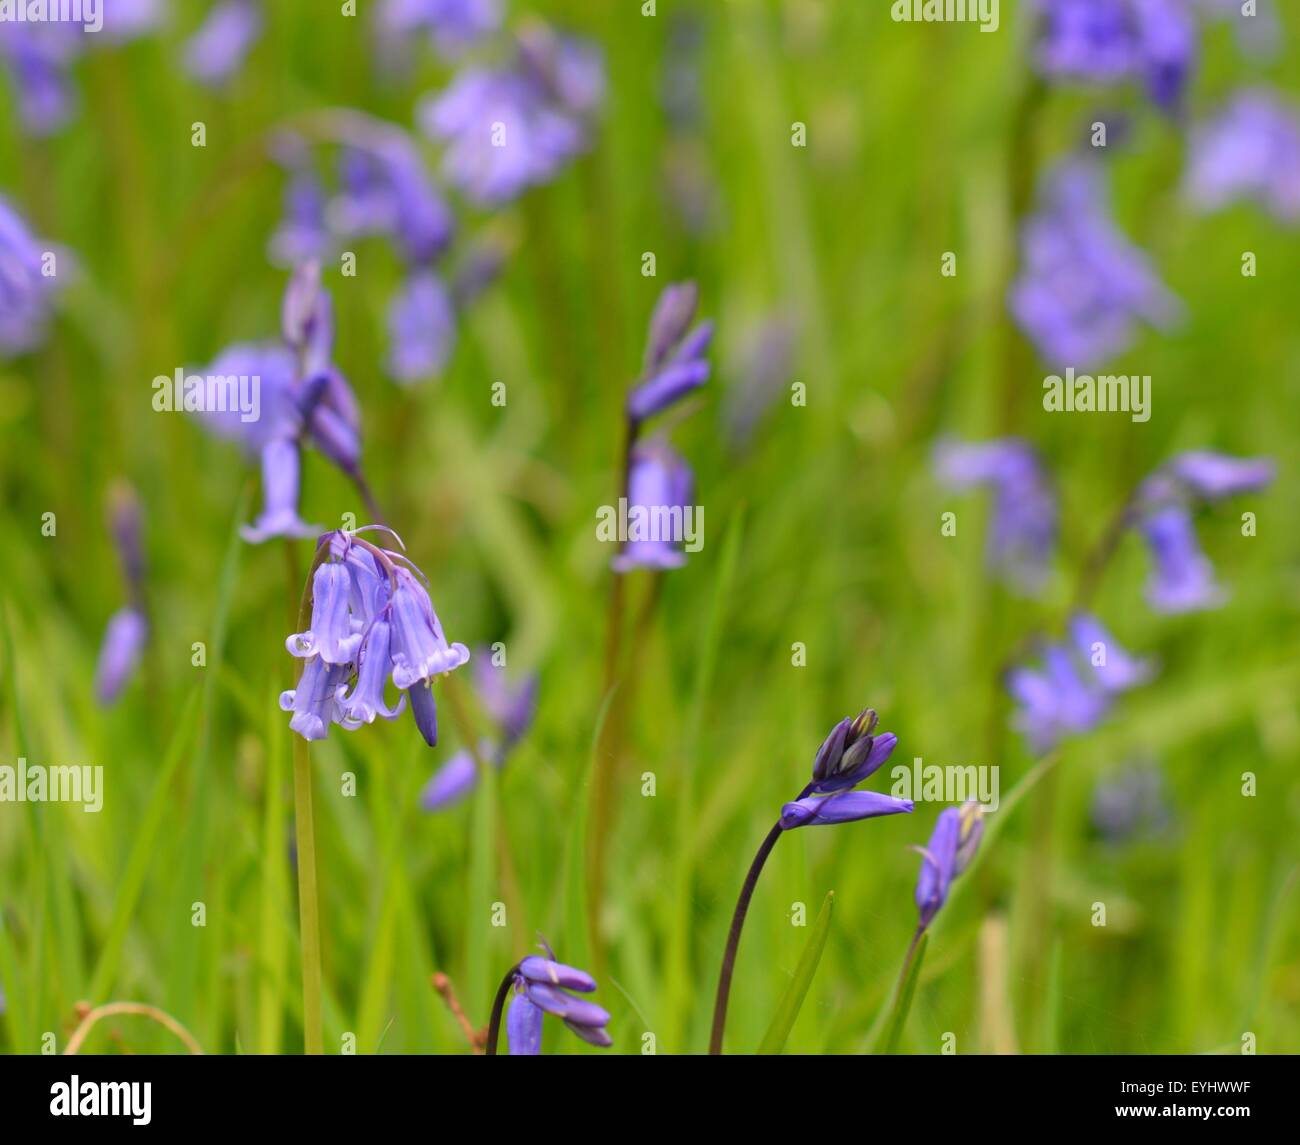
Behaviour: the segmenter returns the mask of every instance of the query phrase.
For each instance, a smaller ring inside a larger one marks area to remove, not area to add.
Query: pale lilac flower
[[[440,54],[446,57],[456,57],[500,28],[502,19],[501,0],[382,0],[377,13],[382,36],[394,41],[404,40],[417,33],[429,34]]]
[[[683,522],[693,496],[694,480],[688,464],[662,440],[654,439],[638,445],[631,455],[626,500],[628,537],[610,563],[614,571],[622,574],[637,568],[670,569],[682,567],[686,562],[681,536],[672,536],[678,522]]]
[[[1153,608],[1164,613],[1180,613],[1216,607],[1226,601],[1226,593],[1217,583],[1212,564],[1200,548],[1190,510],[1181,506],[1171,505],[1145,515],[1139,525],[1152,559],[1152,573],[1147,585],[1147,598]]]
[[[422,270],[409,277],[396,297],[390,301],[388,318],[389,349],[386,367],[388,373],[398,382],[408,383],[440,375],[445,368],[455,343],[456,330],[455,313],[450,292],[439,275],[431,270]]]
[[[430,179],[417,150],[404,133],[393,130],[366,142],[366,147],[346,146],[340,154],[339,191],[326,213],[332,228],[343,237],[386,235],[398,243],[401,254],[412,265],[426,265],[441,255],[450,243],[456,225],[450,209]]]
[[[1180,305],[1161,283],[1146,255],[1128,242],[1112,221],[1099,173],[1089,161],[1071,161],[1056,169],[1045,182],[1038,211],[1026,221],[1022,234],[1022,270],[1007,299],[1013,316],[1047,362],[1057,369],[1072,367],[1082,370],[1092,369],[1130,347],[1142,322],[1166,329],[1180,316]]]
[[[34,137],[47,137],[62,128],[70,119],[74,100],[70,76],[71,67],[81,50],[81,30],[65,24],[45,24],[37,25],[2,22],[0,26],[0,55],[9,73],[9,81],[16,95],[20,121],[25,133]]]
[[[1165,466],[1165,471],[1182,483],[1196,498],[1213,502],[1225,497],[1261,491],[1273,482],[1277,468],[1269,458],[1238,458],[1208,450],[1197,450],[1179,453]]]
[[[320,534],[320,526],[305,523],[298,515],[301,456],[299,444],[292,439],[274,438],[261,449],[263,510],[253,524],[241,527],[241,536],[250,543],[261,543],[277,537],[304,538]]]
[[[363,543],[355,534],[338,532],[321,537],[318,548],[318,563],[312,578],[311,619],[308,630],[290,636],[285,643],[291,655],[306,660],[299,685],[281,695],[281,709],[294,712],[290,727],[308,739],[324,738],[332,722],[350,731],[379,719],[398,719],[409,697],[415,723],[430,747],[437,739],[436,709],[430,686],[432,677],[455,669],[470,657],[465,645],[447,643],[420,575],[402,555]],[[404,695],[390,706],[384,691],[389,680]]]
[[[184,60],[186,69],[193,78],[206,86],[219,87],[228,84],[241,69],[248,54],[261,37],[263,18],[260,9],[252,0],[219,0],[210,9],[204,22],[186,44]]]
[[[693,281],[669,286],[662,293],[651,318],[645,363],[641,380],[627,395],[627,415],[634,422],[640,422],[666,409],[706,382],[711,371],[707,356],[714,327],[707,321],[691,328],[699,293]]]
[[[1197,126],[1192,132],[1186,191],[1193,203],[1204,210],[1218,210],[1240,199],[1255,200],[1283,222],[1300,221],[1300,119],[1295,108],[1264,88],[1238,93],[1216,117]]]
[[[923,858],[915,890],[915,899],[919,914],[919,927],[927,928],[946,900],[951,882],[967,868],[977,849],[983,833],[983,809],[978,802],[969,801],[958,807],[950,807],[941,812],[927,846],[918,849]]]
[[[136,670],[148,635],[148,623],[142,612],[132,604],[117,611],[109,620],[102,644],[95,676],[95,694],[99,704],[107,706],[115,701]]]
[[[478,757],[499,770],[504,766],[510,752],[523,736],[531,724],[535,709],[538,678],[533,673],[516,686],[510,683],[504,668],[495,666],[489,653],[484,652],[474,657],[472,670],[476,695],[495,725],[497,739],[484,738],[478,745]],[[420,796],[420,806],[426,811],[442,810],[458,803],[474,790],[478,780],[478,766],[468,748],[462,748],[441,767],[427,783]]]
[[[276,266],[291,269],[308,262],[326,257],[336,247],[335,239],[327,223],[328,196],[319,178],[311,170],[299,169],[293,172],[285,192],[283,215],[268,243],[269,257]]]
[[[1165,110],[1174,111],[1180,104],[1197,55],[1197,29],[1191,0],[1035,0],[1037,27],[1034,55],[1038,71],[1049,79],[1108,85],[1132,81],[1142,83],[1153,101]]]
[[[987,563],[1016,591],[1032,594],[1043,589],[1059,529],[1056,499],[1036,448],[1020,438],[1003,438],[981,443],[960,443],[945,438],[935,447],[934,466],[941,480],[959,490],[980,486],[990,488],[994,499],[991,525],[987,545]]]
[[[0,195],[0,361],[33,350],[42,343],[47,333],[54,297],[61,285],[58,278],[44,275],[47,253],[53,254],[63,268],[62,273],[67,273],[67,257],[43,246],[7,199]]]
[[[1071,617],[1070,631],[1076,650],[1084,662],[1091,667],[1102,692],[1113,694],[1128,690],[1146,682],[1151,678],[1153,671],[1150,661],[1136,658],[1128,654],[1116,641],[1096,617],[1084,612]]]
[[[591,122],[604,96],[604,67],[597,48],[538,27],[520,38],[518,57],[509,68],[472,67],[461,72],[444,93],[425,102],[417,115],[426,134],[447,144],[443,164],[444,177],[480,206],[497,206],[513,199],[529,187],[551,181],[565,164],[588,148]]]
[[[1097,683],[1082,675],[1079,662],[1071,649],[1063,645],[1052,643],[1043,648],[1043,666],[1041,670],[1018,665],[1007,672],[1006,685],[1008,690],[1019,706],[1013,723],[1026,737],[1034,754],[1044,754],[1068,735],[1086,732],[1097,727],[1109,709],[1109,699]]]

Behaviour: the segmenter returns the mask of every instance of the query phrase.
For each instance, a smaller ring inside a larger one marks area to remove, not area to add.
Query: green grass
[[[468,230],[501,226],[517,243],[501,281],[463,318],[453,363],[440,382],[403,391],[381,375],[384,308],[400,269],[383,244],[363,244],[357,278],[328,274],[338,313],[337,359],[362,400],[370,482],[430,583],[448,637],[478,646],[505,641],[512,673],[541,672],[538,719],[498,779],[457,810],[429,817],[416,805],[421,784],[460,744],[444,700],[440,747],[429,751],[407,719],[313,744],[323,936],[326,1052],[468,1053],[467,1043],[429,978],[447,972],[472,1022],[483,1026],[500,975],[543,934],[563,961],[588,966],[594,917],[616,1053],[704,1051],[726,928],[749,860],[836,719],[871,704],[899,737],[898,761],[1000,765],[1003,798],[979,856],[932,927],[899,1052],[990,1049],[1004,1030],[1024,1052],[1236,1052],[1251,1031],[1261,1052],[1300,1052],[1300,577],[1295,444],[1300,395],[1297,235],[1247,206],[1200,218],[1174,195],[1185,146],[1177,130],[1127,92],[1132,135],[1110,158],[1117,215],[1188,308],[1180,331],[1145,335],[1118,365],[1154,376],[1153,420],[1045,414],[1039,366],[1005,372],[1001,298],[1014,254],[1006,155],[1025,67],[1021,5],[1003,4],[1003,31],[892,25],[884,5],[661,1],[654,20],[629,5],[556,0],[530,8],[600,40],[613,82],[597,146],[561,178],[490,220],[462,209]],[[245,157],[264,130],[315,107],[353,106],[408,124],[416,97],[447,77],[429,54],[406,81],[381,72],[360,26],[305,3],[272,4],[270,33],[228,99],[201,92],[177,69],[178,33],[94,56],[76,71],[82,106],[70,129],[43,143],[21,139],[7,93],[0,99],[0,190],[81,264],[45,348],[0,368],[0,762],[101,764],[108,796],[98,816],[67,805],[0,804],[0,1050],[37,1053],[47,1031],[65,1045],[79,1002],[142,1001],[167,1009],[211,1052],[298,1052],[302,1033],[289,730],[276,702],[289,670],[284,552],[231,540],[250,511],[253,468],[184,417],[152,413],[150,381],[234,341],[275,336],[283,279],[263,253],[280,207],[280,177]],[[1278,459],[1277,486],[1206,516],[1200,534],[1232,599],[1214,613],[1161,619],[1143,604],[1144,557],[1130,538],[1107,573],[1096,608],[1126,645],[1159,658],[1160,676],[1042,770],[1010,732],[995,676],[1007,652],[1035,628],[1060,625],[1081,559],[1136,481],[1176,450],[1202,446]],[[605,901],[589,902],[584,874],[595,750],[607,709],[601,680],[609,551],[594,539],[595,509],[616,497],[620,408],[658,291],[690,276],[719,327],[715,378],[673,439],[696,468],[705,548],[668,577],[641,642],[613,805]],[[912,883],[937,807],[906,816],[789,835],[773,853],[752,905],[733,982],[727,1050],[756,1051],[800,965],[819,906],[833,891],[836,914],[783,1052],[860,1052],[893,993],[915,922]],[[1019,431],[1044,448],[1064,498],[1062,554],[1043,602],[1012,601],[984,575],[984,501],[936,486],[928,451],[941,430],[972,438]],[[90,692],[98,641],[123,592],[103,520],[103,491],[115,476],[130,479],[146,502],[152,659],[117,708],[99,710]],[[665,204],[661,183],[668,132],[657,96],[672,12],[702,8],[704,115],[696,141],[718,204],[710,230],[692,234]],[[739,384],[742,331],[771,312],[789,315],[801,329],[790,377],[808,387],[804,408],[778,397],[748,451],[730,451],[722,434],[721,395]],[[1088,824],[1096,781],[1148,756],[1163,769],[1174,823],[1161,837],[1110,848]],[[1072,149],[1100,97],[1052,92],[1033,137],[1045,160]],[[1221,27],[1208,33],[1194,111],[1258,74]],[[329,524],[360,508],[348,484],[315,454],[305,463],[304,517]],[[177,1052],[176,1039],[150,1022],[101,1023],[87,1049]],[[1267,81],[1296,92],[1300,54],[1294,18]],[[518,906],[494,927],[506,855],[517,879]],[[549,1022],[545,1052],[593,1052]],[[1259,277],[1241,278],[1241,251],[1259,253]],[[1238,513],[1258,513],[1258,536],[1241,537]],[[790,147],[791,122],[808,124],[809,147]],[[208,148],[188,144],[194,120],[208,123]],[[958,277],[938,275],[946,250],[959,252]],[[958,513],[958,537],[940,536],[942,512]],[[658,277],[641,277],[642,252],[657,253]]]

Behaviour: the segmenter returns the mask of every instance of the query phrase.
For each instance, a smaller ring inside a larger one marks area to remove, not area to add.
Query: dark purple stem
[[[497,1047],[501,1020],[506,998],[512,985],[518,967],[517,963],[509,969],[502,981],[495,996],[491,1013],[487,1035],[485,1054],[489,1056],[497,1056]]]

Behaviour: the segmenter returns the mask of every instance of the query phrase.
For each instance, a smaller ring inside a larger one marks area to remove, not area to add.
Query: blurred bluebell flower
[[[418,118],[426,134],[447,144],[442,167],[446,179],[479,205],[496,206],[508,202],[530,187],[551,181],[566,163],[587,149],[591,123],[604,97],[603,59],[595,47],[536,25],[520,36],[516,61],[504,68],[470,67],[460,73],[445,92],[424,102]]]
[[[691,329],[699,294],[693,281],[668,286],[662,293],[651,318],[644,369],[641,380],[627,395],[627,414],[632,421],[639,422],[663,411],[689,393],[703,385],[711,373],[707,356],[713,333],[712,323],[705,321]]]
[[[80,50],[81,31],[65,24],[32,25],[3,22],[0,26],[0,58],[5,63],[16,98],[21,126],[26,134],[35,137],[47,137],[62,128],[71,117],[74,100],[69,71]]]
[[[1010,311],[1046,361],[1056,368],[1091,369],[1130,347],[1140,322],[1168,328],[1182,313],[1177,299],[1162,285],[1146,255],[1128,242],[1112,221],[1099,172],[1093,164],[1080,160],[1068,162],[1048,175],[1038,211],[1025,222],[1022,234],[1022,268],[1008,298]]]
[[[394,720],[404,711],[404,697],[391,706],[384,695],[388,680],[410,700],[413,716],[423,738],[432,746],[437,740],[436,710],[430,686],[432,678],[455,669],[470,658],[464,644],[448,644],[420,574],[402,553],[380,549],[352,533],[336,532],[321,537],[312,581],[310,625],[306,631],[289,636],[285,644],[290,654],[306,661],[297,687],[281,694],[281,710],[294,712],[290,728],[309,739],[324,738],[332,722],[352,731],[379,718]]]
[[[263,16],[255,0],[219,0],[210,9],[203,23],[187,42],[184,57],[186,71],[199,82],[210,87],[224,86],[236,76],[262,32]]]
[[[36,348],[46,337],[54,297],[61,285],[61,279],[44,274],[47,253],[53,254],[62,267],[61,274],[68,274],[67,257],[42,245],[7,199],[0,195],[0,359],[16,356]]]
[[[268,254],[274,265],[290,269],[312,260],[322,259],[333,250],[336,241],[327,224],[328,195],[321,181],[312,170],[298,169],[293,172],[285,191],[282,217],[269,241]]]
[[[496,738],[483,738],[478,747],[479,757],[498,769],[504,766],[510,752],[523,736],[531,724],[535,710],[538,676],[532,673],[517,685],[510,682],[504,667],[494,666],[489,652],[481,652],[473,658],[472,671],[476,696],[496,727]],[[441,767],[427,783],[420,796],[420,805],[426,811],[442,810],[463,800],[477,786],[478,767],[470,751],[463,747]]]
[[[1014,724],[1026,737],[1033,752],[1038,755],[1047,752],[1068,735],[1086,732],[1098,726],[1109,708],[1109,700],[1100,687],[1081,673],[1079,662],[1072,650],[1061,644],[1047,644],[1042,653],[1043,665],[1041,670],[1021,665],[1014,666],[1006,675],[1006,688],[1019,706],[1014,716]]]
[[[440,54],[453,58],[500,28],[502,16],[500,0],[382,0],[377,13],[381,35],[397,42],[417,33],[429,34]]]
[[[628,538],[611,561],[611,566],[616,573],[625,573],[638,568],[669,569],[682,567],[687,561],[681,538],[664,535],[674,520],[685,521],[685,514],[693,498],[694,480],[689,465],[664,441],[657,438],[637,445],[631,454],[626,498],[628,513]]]
[[[730,445],[739,450],[750,442],[758,425],[789,381],[797,331],[794,322],[786,315],[771,315],[746,337],[729,370],[731,381],[725,392],[722,413],[724,425]]]
[[[387,371],[397,382],[408,383],[442,374],[454,346],[456,333],[455,312],[450,292],[439,275],[431,270],[424,270],[411,275],[390,303],[388,316],[389,338]]]
[[[1255,200],[1280,220],[1293,223],[1300,219],[1300,119],[1295,109],[1266,88],[1239,92],[1214,118],[1192,129],[1186,191],[1193,204],[1205,210],[1217,210],[1242,199]]]
[[[588,1043],[605,1049],[613,1043],[606,1029],[610,1017],[607,1011],[593,1002],[574,996],[573,992],[590,993],[596,989],[595,980],[583,971],[556,962],[548,947],[546,957],[531,956],[522,960],[513,970],[513,985],[515,992],[507,1019],[508,1051],[513,1055],[535,1055],[540,1053],[542,1014],[547,1013],[560,1017],[571,1031]]]
[[[1132,656],[1125,651],[1096,617],[1086,613],[1078,613],[1070,619],[1070,632],[1079,656],[1092,668],[1096,680],[1102,691],[1113,695],[1130,689],[1146,682],[1151,678],[1153,671],[1150,661]]]
[[[1090,815],[1094,828],[1109,844],[1122,844],[1141,837],[1159,834],[1167,829],[1172,819],[1165,795],[1165,785],[1160,769],[1153,763],[1147,762],[1124,767],[1118,772],[1099,780],[1093,793]]]
[[[320,534],[320,526],[305,523],[298,514],[301,456],[299,444],[291,438],[276,437],[261,449],[261,462],[263,510],[252,524],[241,527],[241,536],[250,543],[261,543],[274,538],[305,538]]]
[[[982,443],[962,443],[944,439],[935,446],[934,463],[940,479],[960,490],[979,485],[991,488],[994,499],[987,549],[987,562],[1014,590],[1035,594],[1044,586],[1057,536],[1058,518],[1057,502],[1036,448],[1020,438],[1004,438]]]
[[[917,848],[923,858],[915,890],[915,899],[919,914],[919,924],[922,929],[927,927],[946,901],[951,882],[966,869],[978,848],[983,832],[983,807],[977,802],[969,801],[958,807],[950,807],[940,813],[926,848]]]
[[[126,606],[112,615],[106,627],[95,676],[94,694],[101,705],[112,705],[135,671],[148,635],[147,619],[135,606]]]
[[[814,760],[812,779],[797,799],[783,805],[780,827],[786,830],[808,825],[828,825],[913,811],[912,801],[868,791],[850,790],[877,771],[889,757],[897,744],[897,737],[892,733],[873,734],[878,723],[875,710],[866,709],[853,718],[843,719],[833,728],[821,745]]]
[[[1034,56],[1038,71],[1050,79],[1107,85],[1131,81],[1143,83],[1152,101],[1169,112],[1179,107],[1197,54],[1197,28],[1191,0],[1035,0],[1037,28]]]

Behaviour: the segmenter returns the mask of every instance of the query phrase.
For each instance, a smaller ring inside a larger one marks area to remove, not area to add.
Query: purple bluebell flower
[[[1007,299],[1013,316],[1045,360],[1057,368],[1091,369],[1131,346],[1140,321],[1162,328],[1170,327],[1182,313],[1178,301],[1160,282],[1146,255],[1128,242],[1112,221],[1098,170],[1089,162],[1078,160],[1065,163],[1050,174],[1043,188],[1039,210],[1026,221],[1022,234],[1022,270]]]
[[[961,490],[977,485],[990,487],[994,496],[991,526],[987,544],[987,562],[1013,590],[1033,594],[1044,588],[1058,531],[1057,502],[1036,448],[1020,438],[1005,438],[977,444],[941,440],[935,448],[934,465],[941,480]]]
[[[238,409],[204,410],[194,414],[208,431],[219,437],[238,442],[249,455],[257,456],[270,441],[294,437],[301,430],[301,418],[294,395],[295,365],[293,354],[282,344],[272,342],[236,343],[222,350],[211,363],[192,372],[202,376],[259,378],[260,410],[257,420],[245,420]]]
[[[1178,109],[1197,56],[1197,28],[1190,0],[1036,0],[1037,30],[1034,59],[1039,72],[1053,81],[1075,81],[1104,85],[1133,81],[1143,83],[1152,101],[1167,111]]]
[[[473,658],[472,669],[476,696],[496,727],[497,739],[482,739],[478,748],[479,757],[498,769],[504,766],[510,752],[531,725],[535,709],[538,678],[534,672],[516,686],[508,680],[505,668],[493,665],[490,653],[482,652]],[[420,805],[426,811],[442,810],[461,801],[474,790],[478,780],[478,767],[470,751],[463,749],[449,759],[427,783],[420,796]]]
[[[627,518],[627,539],[610,563],[616,573],[625,573],[637,568],[669,569],[682,567],[686,562],[682,541],[685,516],[693,497],[694,481],[689,465],[666,443],[658,438],[637,445],[631,454],[626,498]]]
[[[421,576],[402,554],[380,549],[352,533],[336,532],[321,537],[312,582],[310,625],[306,631],[289,636],[285,644],[290,654],[306,660],[298,687],[281,695],[281,709],[295,712],[291,727],[308,739],[324,738],[332,721],[351,731],[378,718],[397,719],[408,696],[417,727],[431,747],[437,740],[436,710],[430,686],[431,677],[453,670],[470,657],[464,644],[448,645]],[[406,694],[390,706],[384,692],[389,678],[396,689]]]
[[[1034,754],[1044,754],[1068,735],[1086,732],[1098,726],[1109,708],[1109,698],[1096,681],[1085,677],[1072,650],[1064,645],[1052,643],[1043,648],[1043,666],[1041,670],[1019,665],[1008,671],[1006,679],[1007,689],[1019,706],[1014,718],[1015,726],[1024,733]]]
[[[94,690],[98,702],[105,706],[113,704],[136,670],[148,635],[148,622],[136,605],[129,605],[115,612],[107,624],[96,670]]]
[[[418,32],[428,34],[443,57],[455,57],[499,29],[502,21],[501,0],[383,0],[377,12],[381,35],[395,41],[405,40]]]
[[[0,57],[5,63],[17,100],[20,122],[26,135],[40,138],[54,134],[71,119],[74,98],[69,72],[81,49],[81,30],[64,23],[35,25],[0,22]]]
[[[455,342],[456,330],[455,313],[450,292],[439,275],[431,270],[422,270],[412,275],[389,305],[389,352],[386,365],[387,372],[398,382],[409,383],[440,375],[446,366]]]
[[[634,422],[640,422],[666,409],[707,381],[711,370],[706,354],[712,341],[712,322],[703,322],[691,329],[699,293],[693,281],[668,286],[662,293],[651,318],[645,364],[641,380],[627,395],[627,415]]]
[[[1153,608],[1164,613],[1180,613],[1216,607],[1226,600],[1226,594],[1216,581],[1213,566],[1199,546],[1190,509],[1177,505],[1169,505],[1143,516],[1139,526],[1153,561],[1152,573],[1147,585],[1147,598]]]
[[[1243,199],[1256,201],[1284,223],[1300,221],[1300,118],[1294,108],[1265,88],[1239,92],[1216,117],[1197,126],[1192,132],[1186,191],[1193,204],[1206,211],[1217,210]]]
[[[291,269],[308,262],[326,257],[334,248],[335,240],[327,221],[328,198],[325,188],[316,174],[306,168],[293,171],[285,191],[283,214],[268,243],[268,254],[274,265]]]
[[[866,708],[856,717],[843,719],[831,730],[815,756],[811,781],[797,799],[783,806],[779,827],[786,830],[808,825],[827,825],[913,811],[913,802],[874,792],[849,790],[876,772],[889,757],[897,744],[897,737],[892,733],[873,734],[878,723],[877,712]]]
[[[263,20],[260,8],[251,0],[219,0],[210,9],[203,23],[186,44],[184,59],[186,70],[198,82],[211,87],[224,86],[232,80],[242,67],[249,53],[261,36]]]
[[[1070,630],[1077,652],[1084,662],[1091,667],[1103,692],[1114,695],[1149,681],[1153,670],[1150,661],[1133,657],[1120,646],[1096,617],[1081,612],[1070,619]]]
[[[587,149],[591,123],[604,97],[604,69],[598,49],[577,40],[561,37],[538,25],[520,40],[517,58],[511,66],[500,68],[471,67],[461,72],[444,93],[424,103],[418,115],[424,132],[446,144],[443,166],[444,177],[480,206],[498,206],[513,199],[529,187],[551,181],[565,164]]]
[[[1181,452],[1145,479],[1135,498],[1134,518],[1151,554],[1153,569],[1147,588],[1148,601],[1158,612],[1179,613],[1216,607],[1226,599],[1226,593],[1216,582],[1213,567],[1199,546],[1192,513],[1194,506],[1265,489],[1275,477],[1275,465],[1267,458],[1238,458],[1208,450]]]
[[[977,802],[969,801],[958,807],[950,807],[941,812],[927,846],[918,849],[923,858],[915,890],[915,899],[922,929],[927,927],[946,901],[951,882],[966,869],[978,848],[983,832],[983,807]]]
[[[574,996],[574,992],[591,994],[596,988],[596,982],[589,974],[557,962],[547,946],[547,957],[529,956],[516,965],[503,984],[503,989],[513,988],[515,992],[507,1020],[509,1051],[512,1055],[535,1055],[540,1053],[542,1015],[548,1013],[560,1017],[571,1031],[588,1043],[605,1049],[613,1043],[606,1029],[610,1016],[604,1009],[593,1002]],[[489,1034],[489,1053],[495,1053],[495,1029]]]
[[[1160,769],[1152,762],[1127,766],[1117,773],[1099,781],[1093,793],[1090,815],[1093,826],[1106,842],[1115,845],[1164,832],[1169,826],[1171,817],[1165,794],[1165,786]]]
[[[67,260],[56,251],[49,252],[32,233],[22,218],[8,201],[0,195],[0,360],[24,353],[37,347],[46,337],[54,297],[61,285],[59,279],[44,274],[47,253],[54,253],[67,274]]]
[[[100,0],[104,27],[98,35],[111,44],[121,44],[154,31],[163,21],[163,0]]]
[[[302,538],[318,535],[321,527],[304,522],[298,514],[301,453],[298,442],[285,438],[277,438],[264,445],[261,455],[263,510],[253,525],[241,527],[241,534],[248,543],[261,543],[277,537]]]

